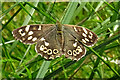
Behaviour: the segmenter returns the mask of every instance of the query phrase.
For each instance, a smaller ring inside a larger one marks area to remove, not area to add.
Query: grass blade
[[[51,61],[44,61],[42,64],[42,65],[36,77],[36,79],[39,78],[43,79],[47,71]]]
[[[1,28],[0,33],[9,23],[21,10],[23,8],[19,8],[15,14],[9,19],[5,25],[3,25],[2,30]],[[25,6],[27,4],[22,4]]]
[[[61,17],[61,23],[64,24],[68,24],[72,18],[74,14],[74,12],[78,4],[76,1],[75,3],[74,0],[73,0],[73,2],[70,2],[69,3],[66,10],[67,10],[67,11],[63,17],[62,19]]]

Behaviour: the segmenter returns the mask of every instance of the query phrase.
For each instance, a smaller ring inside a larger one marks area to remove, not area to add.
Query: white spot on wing
[[[28,40],[31,40],[32,38],[32,36],[28,37]]]
[[[73,60],[73,58],[74,57],[70,56],[69,59]]]
[[[47,49],[48,48],[44,47],[43,52],[46,53],[47,53]]]
[[[41,30],[41,26],[40,24],[38,30]]]
[[[80,47],[81,46],[76,47],[79,49]]]
[[[48,55],[51,55],[52,54],[52,50],[50,49],[48,49],[47,52]]]
[[[88,33],[86,29],[84,28],[82,28],[85,33],[87,34]]]
[[[87,36],[91,39],[92,39],[92,36],[90,35]]]
[[[43,36],[40,40],[43,41],[45,40]]]
[[[54,57],[52,56],[50,56],[49,59],[54,59]]]
[[[44,57],[45,59],[49,59],[45,56]]]
[[[49,43],[47,42],[45,42],[45,46],[49,46]]]
[[[73,50],[73,55],[76,56],[78,55],[75,53],[77,53],[76,50]]]
[[[88,36],[91,40],[93,36],[93,35],[92,31],[91,33],[90,31]]]
[[[64,51],[66,51],[65,47],[63,50]]]
[[[85,37],[86,37],[88,36],[84,33],[81,34]]]
[[[79,57],[77,61],[81,59],[82,58],[80,58]]]
[[[23,36],[22,40],[24,41],[25,39]]]
[[[92,32],[90,32],[88,33],[92,36],[93,35]]]
[[[79,51],[82,52],[82,49],[80,47]]]
[[[12,33],[13,35],[13,30]]]
[[[77,41],[77,39],[74,40]]]
[[[54,49],[53,52],[55,54],[57,54],[59,52],[58,49]]]
[[[77,60],[77,58],[74,58],[74,60]]]
[[[82,50],[80,46],[78,46],[76,50],[76,51],[78,55],[81,51],[82,53]]]
[[[22,40],[19,41],[22,42]]]
[[[22,29],[21,28],[18,32],[21,34]]]
[[[70,50],[67,51],[68,55],[72,55],[72,51]]]
[[[21,29],[17,32],[19,32],[21,36],[25,36],[26,33],[20,33],[24,30]]]
[[[43,54],[39,53],[38,55],[42,55],[40,56],[43,57]]]
[[[73,47],[77,47],[77,43],[76,41],[73,45]]]
[[[85,38],[86,41],[89,42],[89,39]]]
[[[25,36],[25,33],[21,33],[21,36]]]
[[[33,33],[33,31],[31,31],[27,34],[30,35],[34,34]]]
[[[90,41],[93,42],[93,40]]]
[[[30,27],[30,25],[27,25],[27,27],[25,29],[26,32],[28,32]]]
[[[48,58],[50,59],[54,59],[54,55],[52,55]]]
[[[44,45],[41,45],[40,48],[41,51],[45,50],[44,49]]]
[[[74,26],[74,30],[77,32],[76,26],[75,28]]]
[[[37,39],[37,37],[35,37],[31,40],[34,41],[38,40]]]
[[[87,42],[83,39],[82,38],[83,43],[85,43]]]
[[[56,57],[60,57],[60,54],[59,54],[57,55],[56,56]]]

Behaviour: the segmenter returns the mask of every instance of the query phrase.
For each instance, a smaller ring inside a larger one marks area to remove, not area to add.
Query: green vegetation
[[[2,34],[2,43],[0,43],[0,48],[2,45],[2,78],[27,78],[25,79],[31,78],[35,79],[36,78],[49,79],[47,78],[55,79],[55,78],[59,79],[63,78],[68,79],[72,79],[89,78],[90,80],[98,78],[101,79],[105,78],[114,79],[119,79],[120,77],[120,45],[120,2],[66,2],[55,2],[57,3],[49,2],[3,2],[2,5],[2,13],[0,13],[2,21],[2,29],[0,26],[0,31]],[[97,34],[98,36],[98,42],[92,47],[87,47],[86,46],[87,50],[86,56],[82,58],[78,61],[72,61],[63,57],[57,58],[53,60],[49,61],[47,61],[39,55],[38,56],[35,50],[35,44],[31,45],[27,45],[15,40],[13,37],[12,32],[15,29],[20,27],[21,26],[29,24],[55,24],[56,20],[60,20],[62,24],[66,24],[77,25],[85,27],[91,30]],[[118,63],[119,60],[119,65]]]

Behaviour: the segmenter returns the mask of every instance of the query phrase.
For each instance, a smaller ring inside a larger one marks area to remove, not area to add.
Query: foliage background
[[[120,63],[120,48],[119,50],[120,44],[120,6],[120,2],[56,2],[58,3],[50,2],[2,2],[2,10],[1,15],[2,23],[2,27],[0,31],[2,32],[2,42],[0,46],[2,46],[2,78],[42,78],[46,79],[50,78],[54,79],[56,78],[58,79],[63,78],[70,79],[74,78],[78,79],[83,78],[89,78],[90,80],[94,78],[96,79],[97,78],[101,79],[106,78],[112,79],[114,78],[119,79],[120,77],[120,64],[118,64],[118,62]],[[14,40],[12,33],[13,30],[23,25],[32,24],[55,24],[56,19],[60,20],[62,24],[69,24],[82,26],[87,28],[91,30],[97,34],[99,38],[97,43],[96,43],[94,47],[90,48],[87,48],[87,55],[78,61],[72,61],[63,57],[58,58],[51,61],[46,61],[40,56],[38,56],[34,49],[35,45],[26,45],[18,41]]]

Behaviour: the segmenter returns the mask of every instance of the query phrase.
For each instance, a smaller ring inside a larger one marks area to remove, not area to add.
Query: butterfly
[[[14,30],[12,33],[15,39],[20,41],[25,44],[32,44],[36,43],[35,49],[37,53],[43,57],[48,60],[54,59],[63,55],[67,58],[71,59],[72,60],[77,60],[77,61],[81,59],[86,53],[86,49],[84,45],[85,45],[89,47],[93,46],[97,41],[98,38],[96,34],[88,29],[80,26],[74,25],[61,24],[61,23],[57,21],[56,24],[41,24],[29,25],[23,26]]]

